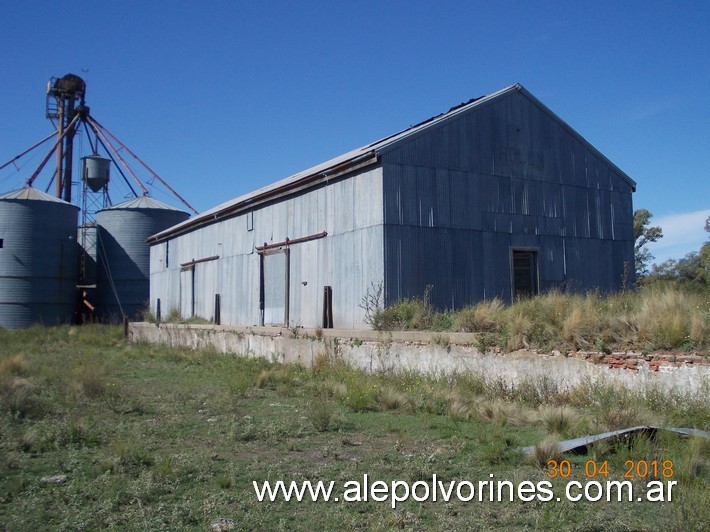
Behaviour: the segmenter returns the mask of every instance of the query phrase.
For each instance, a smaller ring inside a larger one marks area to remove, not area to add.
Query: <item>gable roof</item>
[[[153,244],[168,238],[214,222],[225,217],[229,217],[257,205],[314,185],[345,173],[376,163],[380,154],[385,152],[429,129],[440,125],[487,103],[517,91],[523,95],[608,164],[635,190],[636,184],[631,178],[588,142],[584,138],[520,84],[516,83],[491,94],[470,100],[452,108],[448,111],[394,134],[353,150],[266,186],[230,200],[148,238],[147,242]]]

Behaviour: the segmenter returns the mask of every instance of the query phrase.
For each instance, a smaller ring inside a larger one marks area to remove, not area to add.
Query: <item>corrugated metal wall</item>
[[[405,297],[421,297],[427,284],[433,286],[432,301],[441,308],[459,308],[485,298],[511,299],[510,248],[537,248],[541,291],[557,285],[579,290],[595,289],[610,291],[620,288],[626,261],[633,272],[632,185],[568,129],[523,94],[513,92],[393,146],[382,154],[385,222],[385,291],[388,304]]]
[[[256,247],[326,232],[328,236],[289,246],[289,326],[317,327],[321,324],[324,286],[333,286],[334,326],[349,328],[362,326],[362,311],[358,306],[371,283],[383,281],[383,221],[381,168],[375,168],[298,195],[256,209],[151,246],[151,308],[155,313],[159,297],[161,301],[161,314],[165,317],[172,311],[178,311],[185,318],[190,317],[194,303],[194,315],[210,320],[214,319],[214,294],[220,294],[222,324],[260,325],[260,256]],[[193,263],[194,275],[180,265]],[[214,260],[198,262],[208,257],[220,257]]]

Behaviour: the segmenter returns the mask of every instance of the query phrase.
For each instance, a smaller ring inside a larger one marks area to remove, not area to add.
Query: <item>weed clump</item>
[[[301,383],[300,373],[300,369],[290,365],[274,366],[260,372],[256,380],[256,384],[257,388],[268,388],[275,389],[283,393],[288,393],[289,389]]]
[[[518,438],[511,434],[501,427],[495,427],[492,431],[484,433],[481,437],[480,441],[482,448],[482,459],[489,464],[502,464],[519,459],[520,455],[519,444]]]
[[[454,398],[450,401],[448,408],[448,416],[453,419],[457,421],[467,421],[471,418],[472,412],[470,406],[466,402],[461,400],[462,399]]]
[[[455,314],[454,321],[454,326],[458,331],[465,332],[497,332],[504,326],[504,307],[503,302],[497,298],[492,300],[479,303],[472,307],[465,308]]]
[[[27,364],[23,356],[19,355],[14,355],[0,360],[0,381],[14,376],[18,377],[27,375],[28,371]]]
[[[687,485],[701,480],[710,470],[710,443],[707,439],[696,436],[690,439],[687,445],[687,450],[679,465],[678,477],[680,482]]]
[[[555,435],[550,435],[535,445],[534,450],[530,458],[533,465],[541,469],[544,469],[548,467],[548,462],[553,460],[559,463],[563,457],[559,449],[560,438]]]
[[[383,410],[397,410],[410,405],[410,400],[407,395],[391,387],[388,387],[381,390],[378,395],[377,401]]]
[[[13,377],[0,382],[0,410],[9,413],[11,417],[18,419],[33,417],[41,417],[44,413],[44,405],[37,393],[36,388],[28,379],[17,377]]]
[[[309,402],[306,407],[306,416],[314,428],[318,432],[325,432],[329,430],[333,417],[333,411],[331,405],[325,400],[316,399],[316,400]]]
[[[583,426],[583,418],[576,410],[568,406],[552,406],[546,405],[540,407],[538,411],[539,419],[546,431],[550,434],[557,434],[563,437],[570,437],[577,434],[578,427]]]

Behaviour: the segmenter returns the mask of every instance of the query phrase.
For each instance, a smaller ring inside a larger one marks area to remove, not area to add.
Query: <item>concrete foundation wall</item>
[[[511,353],[482,353],[475,347],[476,335],[464,333],[390,332],[263,327],[230,327],[226,326],[130,323],[129,338],[131,342],[147,342],[191,349],[212,348],[220,352],[250,357],[261,357],[279,363],[299,363],[309,368],[318,357],[339,358],[353,366],[369,372],[393,372],[411,370],[430,375],[452,375],[466,371],[513,388],[523,383],[539,384],[553,382],[562,391],[584,383],[611,383],[644,393],[651,390],[658,390],[666,394],[705,398],[710,403],[710,359],[697,356],[678,357],[671,355],[648,356],[637,353],[617,353],[609,355],[598,353],[538,353],[523,351]]]

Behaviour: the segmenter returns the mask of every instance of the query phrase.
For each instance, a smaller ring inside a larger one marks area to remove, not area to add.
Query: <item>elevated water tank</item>
[[[29,187],[20,190],[0,195],[0,328],[22,328],[37,323],[52,325],[72,321],[75,307],[78,251],[76,238],[78,207]]]
[[[98,230],[98,252],[99,258],[97,296],[97,313],[103,320],[116,321],[122,319],[122,312],[131,319],[139,319],[149,299],[149,279],[150,249],[145,240],[150,236],[188,219],[189,214],[148,197],[139,197],[97,212],[96,219]]]
[[[93,192],[97,192],[103,188],[109,181],[109,172],[111,160],[97,155],[82,157],[83,167],[83,178],[86,184]]]

